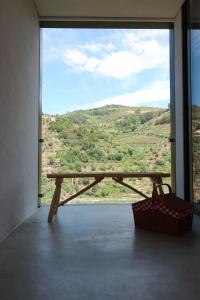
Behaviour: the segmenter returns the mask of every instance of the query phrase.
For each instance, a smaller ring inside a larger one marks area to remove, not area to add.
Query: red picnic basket
[[[166,184],[160,184],[154,188],[152,193],[152,197],[136,203],[132,204],[132,208],[134,217],[135,227],[138,228],[169,234],[178,235],[188,230],[192,230],[193,213],[193,209],[191,204],[176,196],[172,191],[170,185]],[[158,188],[164,185],[168,186],[169,189],[169,193],[162,194],[158,194]]]

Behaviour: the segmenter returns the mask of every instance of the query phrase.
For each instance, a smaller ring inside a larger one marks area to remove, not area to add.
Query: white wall
[[[126,17],[143,19],[150,18],[154,19],[167,18],[174,18],[178,10],[181,6],[184,0],[116,0],[61,0],[35,0],[39,13],[41,17],[83,17],[117,17],[121,18]]]
[[[37,153],[38,141],[38,108],[39,74],[39,27],[36,9],[32,0],[1,0],[0,21],[0,240],[4,237],[36,209],[37,205],[38,181],[38,157]]]
[[[182,29],[181,10],[176,18],[174,30],[174,34],[175,40],[174,39],[175,47],[175,107],[176,129],[176,192],[179,197],[184,198],[184,168],[183,135],[183,87],[182,56]]]

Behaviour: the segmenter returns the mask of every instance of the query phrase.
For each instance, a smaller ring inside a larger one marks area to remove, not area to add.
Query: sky
[[[144,106],[167,107],[170,99],[169,76],[169,31],[164,29],[90,29],[48,29],[42,29],[42,107],[43,113],[54,114],[63,114],[74,110],[96,108],[104,105],[115,104],[131,106]]]
[[[200,105],[200,86],[199,82],[200,74],[200,30],[199,30],[196,29],[191,31],[191,80],[191,88],[192,104],[195,105]]]

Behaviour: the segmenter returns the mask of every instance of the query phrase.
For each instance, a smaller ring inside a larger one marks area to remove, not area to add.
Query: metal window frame
[[[170,47],[170,123],[170,127],[171,133],[170,131],[171,147],[171,179],[172,189],[175,193],[176,191],[176,120],[175,99],[175,48],[174,43],[175,45],[174,36],[174,30],[170,28],[170,39],[169,43]]]
[[[41,186],[41,173],[42,151],[40,142],[42,137],[42,74],[42,45],[41,28],[58,28],[62,29],[66,28],[93,29],[166,29],[170,30],[170,38],[169,42],[170,48],[170,101],[171,123],[171,139],[175,134],[175,101],[174,86],[175,86],[174,69],[174,20],[166,20],[162,21],[158,20],[135,20],[128,18],[82,18],[72,17],[70,18],[64,18],[58,19],[54,18],[40,19],[40,90],[39,113],[38,119],[39,121],[39,128],[38,163],[38,207],[42,206],[41,205],[41,199],[42,195]],[[174,142],[171,151],[171,175],[172,185],[174,192],[176,189],[176,161],[175,144]]]
[[[175,24],[171,21],[165,22],[158,21],[152,22],[154,21],[140,21],[136,20],[136,21],[128,18],[124,19],[120,18],[69,18],[65,19],[46,19],[48,20],[42,19],[40,21],[40,28],[72,28],[99,29],[153,29],[173,29],[174,25]]]
[[[185,101],[187,106],[185,110],[186,126],[185,142],[184,146],[186,149],[185,160],[187,161],[186,165],[185,174],[185,188],[186,196],[188,196],[190,202],[193,202],[194,208],[194,212],[198,215],[200,215],[200,207],[194,201],[194,190],[193,181],[194,177],[193,170],[193,164],[194,160],[193,155],[193,145],[192,122],[193,117],[192,108],[192,87],[191,60],[192,56],[191,49],[191,30],[200,30],[200,19],[193,19],[191,14],[193,9],[192,10],[192,6],[193,2],[190,0],[186,0],[182,6],[183,28],[183,48],[184,50],[183,65],[185,65],[185,70],[183,82],[185,83],[186,87],[184,91],[185,93]]]
[[[182,43],[183,57],[182,61],[183,69],[183,119],[184,137],[183,135],[184,143],[184,198],[189,202],[193,202],[193,189],[192,184],[193,180],[192,163],[192,130],[191,126],[192,122],[191,101],[191,78],[190,45],[191,41],[190,40],[190,24],[189,26],[190,18],[190,1],[185,1],[182,7]]]
[[[41,201],[42,193],[41,189],[42,167],[42,148],[41,144],[42,138],[42,40],[41,29],[39,28],[39,71],[39,94],[38,113],[38,194],[37,205],[39,209],[41,206]]]

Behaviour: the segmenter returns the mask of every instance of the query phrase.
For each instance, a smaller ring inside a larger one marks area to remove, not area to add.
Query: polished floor
[[[194,230],[180,237],[166,236],[161,234],[135,230],[132,217],[131,205],[81,205],[79,206],[66,206],[60,209],[58,215],[52,224],[47,224],[46,220],[48,208],[44,207],[40,209],[5,240],[0,245],[0,300],[6,300],[113,300],[180,300],[200,300],[200,217],[195,217]]]

